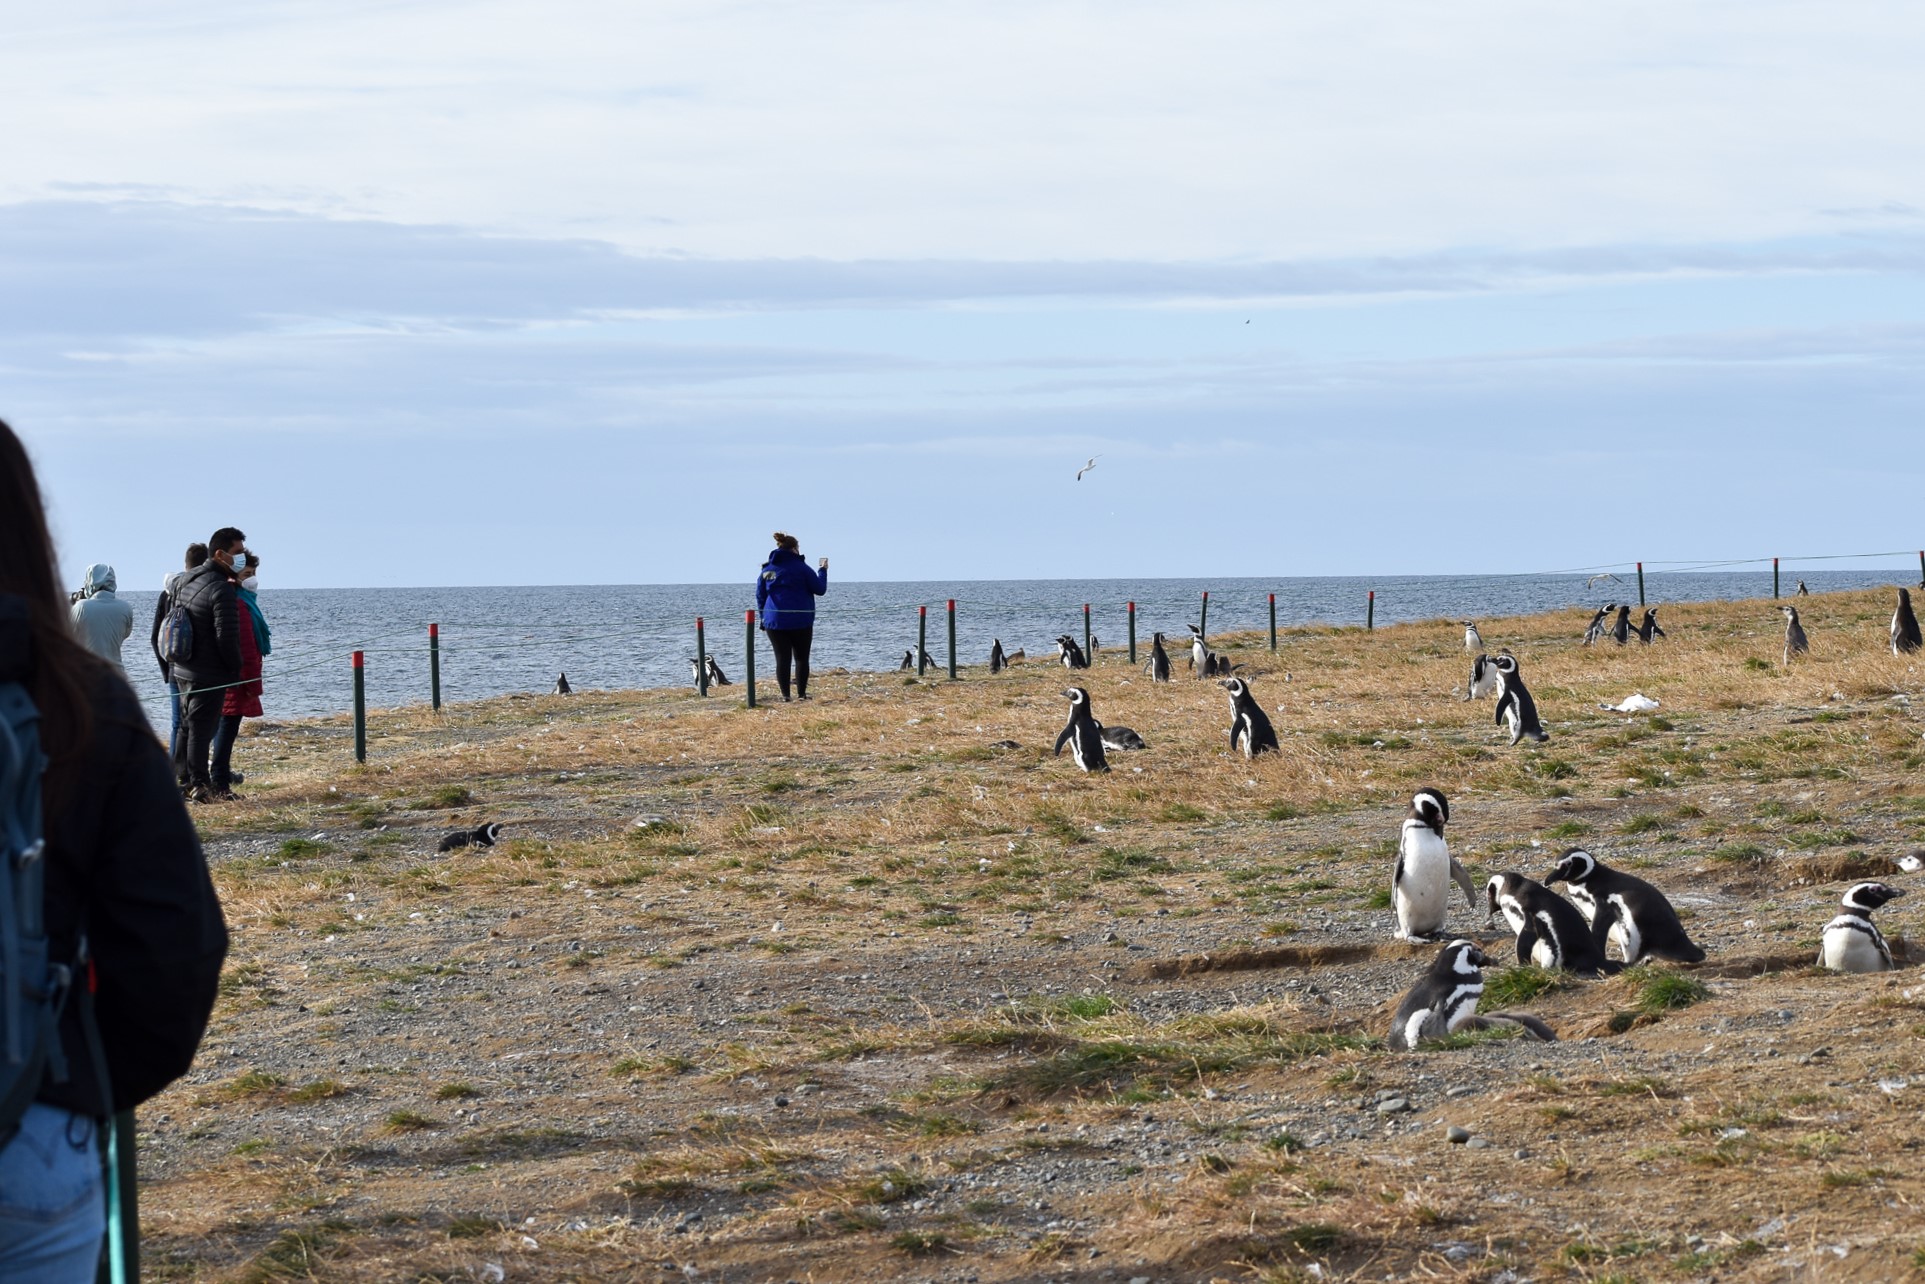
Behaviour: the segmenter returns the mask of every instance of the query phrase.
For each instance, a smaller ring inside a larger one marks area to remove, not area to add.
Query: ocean
[[[383,589],[264,589],[259,597],[273,633],[265,677],[265,709],[276,720],[340,713],[352,708],[351,651],[363,650],[370,707],[424,703],[430,698],[428,624],[440,624],[443,701],[474,700],[516,692],[546,693],[563,670],[577,689],[689,686],[696,616],[705,617],[708,649],[738,684],[743,672],[745,610],[754,606],[752,583],[737,584]],[[957,599],[958,664],[984,666],[993,637],[1035,659],[1050,655],[1057,634],[1081,636],[1084,603],[1105,652],[1122,649],[1127,637],[1126,602],[1136,601],[1139,642],[1146,650],[1152,630],[1183,641],[1207,590],[1209,633],[1267,628],[1267,594],[1275,592],[1278,625],[1365,623],[1367,594],[1374,590],[1376,622],[1478,618],[1572,609],[1574,636],[1598,604],[1637,597],[1635,577],[1589,585],[1582,575],[1351,578],[971,581],[833,583],[819,603],[812,657],[813,668],[894,669],[917,638],[917,606],[928,607],[928,651],[939,663],[947,660],[945,601]],[[1769,596],[1770,572],[1646,573],[1646,596],[1650,604]],[[123,654],[138,692],[164,722],[166,694],[145,638],[156,594],[128,591],[138,625]],[[1917,577],[1902,570],[1801,572],[1813,593],[1910,583]],[[758,638],[757,677],[773,693],[773,655]],[[1785,575],[1784,592],[1791,593],[1797,577]]]

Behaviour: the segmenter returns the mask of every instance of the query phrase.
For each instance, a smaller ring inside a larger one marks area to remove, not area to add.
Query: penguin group
[[[688,661],[691,667],[692,682],[699,687],[702,683],[705,672],[709,686],[725,686],[732,685],[714,654],[708,654],[700,660],[689,656]]]

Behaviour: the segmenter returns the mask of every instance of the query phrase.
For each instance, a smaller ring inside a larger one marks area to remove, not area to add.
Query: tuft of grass
[[[1711,859],[1725,864],[1746,865],[1756,868],[1762,868],[1770,859],[1765,849],[1753,844],[1729,844],[1718,848],[1711,853]]]
[[[1641,965],[1627,970],[1622,976],[1633,986],[1635,1007],[1642,1013],[1654,1015],[1694,1005],[1710,997],[1710,990],[1706,985],[1692,977],[1680,973]]]
[[[1158,816],[1159,820],[1171,823],[1180,823],[1199,822],[1207,820],[1207,813],[1199,807],[1188,803],[1174,802],[1165,807]]]
[[[472,792],[464,786],[450,784],[435,789],[421,802],[417,805],[419,809],[433,810],[440,809],[454,809],[469,805],[473,800]]]
[[[503,1222],[487,1216],[458,1216],[450,1222],[447,1233],[449,1238],[455,1240],[484,1238],[504,1229]]]
[[[347,1094],[352,1090],[345,1085],[333,1080],[321,1079],[297,1086],[287,1091],[284,1099],[291,1104],[310,1104],[319,1101],[333,1099]]]
[[[442,1085],[434,1092],[435,1100],[445,1101],[474,1099],[481,1095],[480,1089],[464,1081],[454,1081]]]
[[[891,1168],[882,1171],[857,1185],[856,1192],[863,1202],[878,1204],[893,1203],[912,1198],[926,1190],[929,1182],[922,1177],[899,1168]]]
[[[283,1076],[265,1071],[253,1070],[244,1073],[225,1085],[222,1090],[227,1095],[234,1098],[257,1097],[277,1094],[285,1085],[286,1081]]]
[[[912,1256],[927,1256],[943,1251],[949,1242],[942,1232],[905,1230],[894,1236],[891,1243],[894,1248]]]
[[[278,855],[285,860],[307,859],[322,855],[332,850],[331,845],[325,842],[299,837],[283,840],[278,849]]]
[[[440,1126],[440,1122],[410,1109],[402,1108],[390,1112],[386,1119],[386,1130],[393,1133],[408,1133],[433,1129]]]
[[[1306,1223],[1290,1229],[1281,1236],[1282,1241],[1307,1254],[1326,1254],[1343,1242],[1345,1233],[1341,1227],[1327,1223]]]
[[[1568,987],[1571,983],[1569,977],[1560,971],[1519,965],[1485,976],[1484,990],[1479,1003],[1479,1010],[1496,1010],[1530,1002],[1550,991]]]

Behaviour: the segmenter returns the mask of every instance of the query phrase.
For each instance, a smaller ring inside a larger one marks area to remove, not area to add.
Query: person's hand
[[[819,570],[826,570],[829,564],[827,557],[819,558]]]

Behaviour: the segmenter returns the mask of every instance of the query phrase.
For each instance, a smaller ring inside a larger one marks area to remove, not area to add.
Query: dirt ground
[[[1203,1281],[1208,1280],[1893,1280],[1925,1270],[1918,1147],[1925,1141],[1925,980],[1902,939],[1925,898],[1898,900],[1879,916],[1903,963],[1884,976],[1838,977],[1812,967],[1820,931],[1849,880],[1873,876],[1916,889],[1895,861],[1925,841],[1920,664],[1886,652],[1887,594],[1803,600],[1814,656],[1782,666],[1782,623],[1768,601],[1664,607],[1665,642],[1583,648],[1574,614],[1482,622],[1485,643],[1515,649],[1553,739],[1507,747],[1486,700],[1466,702],[1461,629],[1447,622],[1221,641],[1274,719],[1283,749],[1252,762],[1228,754],[1225,692],[1184,672],[1162,687],[1109,651],[1084,675],[1033,659],[1003,675],[820,674],[811,701],[746,708],[739,688],[516,697],[449,709],[377,711],[364,767],[342,721],[262,724],[237,750],[247,800],[196,811],[235,936],[219,1009],[194,1073],[141,1112],[144,1240],[152,1278],[207,1280]],[[1458,900],[1449,927],[1501,956],[1486,997],[1550,1022],[1557,1043],[1469,1037],[1411,1055],[1384,1050],[1389,1011],[1437,948],[1393,941],[1388,870],[1411,790],[1425,784],[1450,796],[1452,848],[1479,878],[1510,868],[1540,877],[1574,844],[1665,888],[1710,959],[1585,982],[1515,967],[1508,937]],[[1097,716],[1149,741],[1097,777],[1050,753],[1071,680],[1090,689]],[[507,826],[499,846],[438,854],[442,834],[493,819]],[[1654,715],[1600,710],[1636,691],[1662,701]]]

